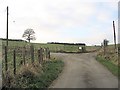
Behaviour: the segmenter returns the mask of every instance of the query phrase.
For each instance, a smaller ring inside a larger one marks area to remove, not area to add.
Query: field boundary
[[[22,47],[11,47],[7,46],[9,47],[5,46],[4,45],[3,50],[2,57],[3,55],[2,66],[3,66],[2,69],[2,76],[4,83],[2,84],[7,84],[8,88],[11,82],[10,78],[10,74],[11,75],[15,77],[17,77],[15,76],[19,73],[19,69],[23,67],[29,67],[30,65],[34,66],[36,62],[37,63],[41,66],[42,64],[43,63],[50,60],[50,52],[49,48],[42,48],[40,47],[39,49],[35,49],[33,45],[32,45],[25,47],[26,46]],[[7,85],[2,85],[5,86]]]

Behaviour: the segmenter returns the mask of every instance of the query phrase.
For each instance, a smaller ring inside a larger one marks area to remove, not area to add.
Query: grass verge
[[[5,87],[3,88],[45,88],[49,87],[49,86],[52,82],[54,80],[57,78],[59,73],[61,73],[62,69],[63,69],[64,65],[63,61],[59,60],[50,60],[52,61],[47,61],[43,63],[41,64],[43,65],[38,64],[38,63],[36,64],[22,67],[18,74],[14,77],[15,76],[7,75],[9,76],[9,80],[5,81],[7,80],[4,81],[7,83],[3,83],[6,85],[4,85]],[[10,81],[10,83],[7,82]]]
[[[108,68],[108,70],[109,70],[116,76],[120,76],[120,72],[117,70],[120,70],[120,67],[119,67],[111,62],[110,60],[106,60],[105,58],[98,56],[96,56],[96,60],[98,61]]]
[[[37,85],[41,87],[39,88],[47,88],[52,82],[54,80],[57,78],[59,73],[61,73],[62,70],[64,65],[63,61],[58,60],[60,61],[55,60],[57,61],[51,61],[53,62],[50,61],[43,63],[43,70],[42,68],[43,72],[39,78],[38,80],[37,78],[37,82],[40,82],[35,84],[39,84]]]

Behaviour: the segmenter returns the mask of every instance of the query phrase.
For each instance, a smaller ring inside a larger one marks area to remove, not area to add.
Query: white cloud
[[[22,35],[25,29],[29,28],[33,28],[35,30],[37,39],[36,42],[46,42],[50,41],[71,42],[82,42],[84,41],[90,43],[99,43],[103,38],[107,38],[107,35],[103,33],[106,31],[107,27],[110,27],[111,20],[113,19],[111,13],[112,13],[111,9],[109,10],[104,9],[104,11],[98,9],[96,3],[90,2],[84,2],[81,0],[11,0],[7,0],[5,3],[4,1],[1,7],[0,5],[0,13],[1,13],[2,10],[2,14],[0,14],[0,23],[1,23],[2,27],[0,27],[1,31],[0,32],[1,33],[0,37],[5,37],[6,33],[6,13],[5,9],[8,4],[9,6],[9,37],[12,38],[21,38]],[[86,31],[92,32],[89,36],[85,35],[81,38],[82,37],[77,34],[80,32],[88,32]],[[116,9],[115,5],[112,5],[112,7],[110,3],[110,5],[104,7],[110,8],[114,8],[113,11]],[[70,35],[66,35],[67,32]],[[97,21],[98,19],[98,23]]]
[[[110,15],[109,14],[105,12],[100,12],[102,13],[99,13],[97,17],[98,19],[98,21],[105,22],[103,23],[108,22],[110,21],[109,18],[110,20]]]

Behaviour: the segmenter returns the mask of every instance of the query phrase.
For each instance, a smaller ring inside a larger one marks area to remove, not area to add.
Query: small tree
[[[26,39],[26,41],[27,39],[29,43],[31,40],[36,40],[35,35],[35,34],[34,30],[29,28],[30,29],[26,29],[24,32],[23,36],[22,37]]]

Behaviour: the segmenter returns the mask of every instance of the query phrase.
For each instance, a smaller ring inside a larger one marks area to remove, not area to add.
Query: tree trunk
[[[28,40],[29,42],[30,44],[30,39]]]
[[[30,44],[30,35],[29,33],[28,40]]]

